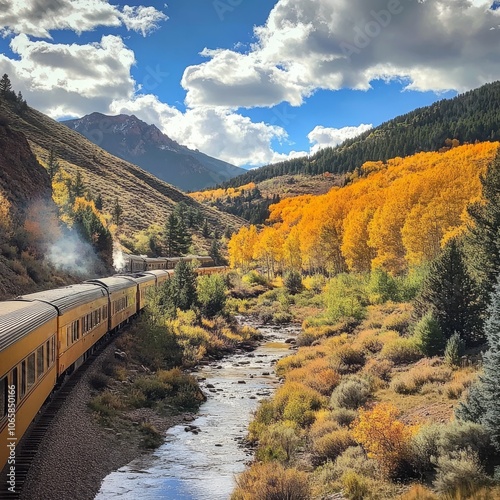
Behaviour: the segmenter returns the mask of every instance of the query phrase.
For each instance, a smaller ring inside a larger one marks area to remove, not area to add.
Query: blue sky
[[[133,113],[149,123],[153,123],[178,142],[241,166],[252,167],[317,151],[408,111],[500,78],[499,13],[489,8],[489,3],[481,0],[302,0],[168,0],[166,4],[146,1],[109,2],[105,0],[11,0],[0,16],[0,73],[8,73],[16,90],[21,90],[31,105],[57,119],[82,116],[96,110],[105,114]]]

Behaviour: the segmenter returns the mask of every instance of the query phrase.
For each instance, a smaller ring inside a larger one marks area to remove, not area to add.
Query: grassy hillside
[[[421,151],[436,151],[447,145],[447,139],[455,139],[462,143],[473,143],[477,141],[496,141],[500,139],[500,82],[495,82],[451,99],[447,99],[398,117],[343,143],[336,148],[327,148],[310,157],[305,157],[279,163],[252,170],[223,184],[222,187],[236,187],[253,182],[257,183],[278,176],[297,173],[314,175],[326,172],[335,173],[351,172],[367,161],[385,161],[391,158],[408,156]]]
[[[199,205],[196,201],[136,166],[115,157],[93,144],[78,133],[69,129],[36,110],[29,108],[20,115],[14,106],[6,100],[0,100],[0,116],[4,116],[10,127],[25,134],[36,157],[43,165],[48,161],[50,148],[54,149],[62,168],[74,177],[79,170],[84,181],[96,198],[99,194],[103,197],[105,211],[110,212],[117,197],[123,209],[123,224],[122,231],[128,236],[153,224],[164,224],[167,216],[176,204],[182,201],[188,205],[200,208],[209,225],[223,232],[228,225],[233,230],[242,225],[242,220],[228,214],[221,213],[209,207]]]

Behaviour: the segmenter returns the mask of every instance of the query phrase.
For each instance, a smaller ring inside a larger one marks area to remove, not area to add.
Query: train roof
[[[111,293],[118,291],[135,286],[137,285],[132,281],[124,277],[113,276],[113,277],[104,278],[86,281],[85,283],[96,285],[100,285],[100,286],[105,288]]]
[[[58,314],[56,308],[43,302],[34,302],[19,300],[0,302],[0,350],[5,349],[49,321],[57,317]]]
[[[155,281],[154,277],[148,274],[144,273],[133,273],[129,274],[122,274],[116,275],[116,277],[125,278],[136,283],[145,283],[149,281]]]
[[[158,278],[166,275],[169,276],[173,273],[173,270],[169,270],[160,269],[156,270],[152,270],[144,271],[144,274],[148,274],[153,275]]]
[[[100,286],[86,282],[87,283],[73,285],[66,287],[25,295],[18,298],[29,301],[38,301],[47,303],[52,305],[58,309],[59,314],[63,314],[70,310],[89,302],[107,296],[106,292]]]

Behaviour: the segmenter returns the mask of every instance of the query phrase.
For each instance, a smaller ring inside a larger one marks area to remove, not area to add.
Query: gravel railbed
[[[99,490],[102,480],[111,472],[125,465],[145,451],[139,445],[140,436],[132,434],[125,436],[102,426],[88,407],[88,403],[92,397],[92,391],[89,382],[90,377],[102,370],[102,366],[108,355],[114,352],[115,348],[113,341],[87,369],[85,374],[68,397],[54,419],[40,446],[21,494],[21,500],[92,500]],[[182,416],[165,418],[160,426],[162,431],[182,420]]]

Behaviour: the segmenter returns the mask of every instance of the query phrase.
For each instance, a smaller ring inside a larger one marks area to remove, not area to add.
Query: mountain
[[[500,82],[495,82],[450,99],[443,100],[398,117],[343,143],[336,148],[326,148],[313,155],[270,165],[249,171],[222,184],[224,188],[241,186],[252,182],[256,183],[284,175],[303,174],[314,175],[326,173],[341,174],[353,171],[367,161],[386,161],[391,158],[408,156],[423,151],[437,151],[447,145],[447,139],[457,139],[461,144],[479,141],[500,141]]]
[[[160,131],[156,126],[147,124],[136,117],[123,114],[115,116],[109,116],[99,113],[93,113],[78,119],[63,121],[61,123],[78,132],[95,144],[116,156],[143,168],[157,177],[184,190],[196,190],[221,183],[233,177],[243,174],[245,170],[225,162],[178,144]]]

